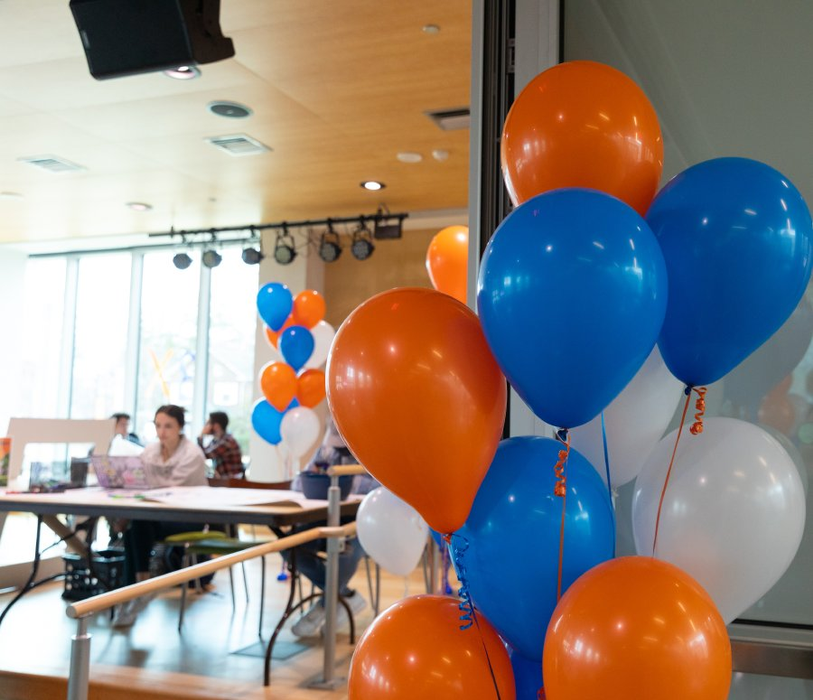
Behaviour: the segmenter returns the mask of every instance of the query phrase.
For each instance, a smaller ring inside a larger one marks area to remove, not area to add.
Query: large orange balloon
[[[515,700],[514,678],[508,654],[498,635],[484,617],[477,615],[478,624],[461,631],[460,613],[457,600],[447,596],[421,595],[403,599],[379,615],[359,641],[352,659],[348,683],[348,700],[497,700]]]
[[[427,251],[426,260],[427,270],[434,288],[455,298],[462,303],[466,304],[468,254],[468,227],[456,225],[444,228],[434,236]]]
[[[326,310],[326,303],[322,295],[318,292],[314,290],[306,290],[296,296],[293,303],[293,310],[291,315],[295,325],[300,325],[309,329],[313,327],[324,318]]]
[[[502,433],[506,406],[506,383],[486,343],[478,319],[470,309],[446,295],[429,289],[401,288],[376,295],[359,306],[343,323],[333,341],[327,365],[328,402],[339,430],[351,451],[377,480],[418,510],[431,527],[442,533],[452,533],[465,522],[478,489],[493,458]]]
[[[300,405],[305,407],[312,408],[318,405],[324,399],[326,394],[325,379],[325,372],[315,369],[308,369],[300,374],[297,380],[297,390],[296,397]]]
[[[289,318],[284,323],[282,327],[277,331],[272,330],[270,327],[266,326],[265,329],[266,337],[269,343],[273,348],[277,349],[279,339],[284,330],[295,324],[291,315]]]
[[[548,628],[543,655],[543,674],[547,700],[629,700],[633,698],[656,700],[727,700],[732,670],[731,648],[723,619],[708,594],[694,579],[674,565],[648,557],[624,557],[603,563],[587,572],[570,587],[557,606]]]
[[[297,393],[297,375],[291,366],[283,362],[273,362],[266,365],[261,369],[260,380],[261,389],[267,401],[279,411],[285,411]]]
[[[643,91],[626,75],[606,65],[588,61],[574,61],[557,65],[541,73],[528,84],[515,101],[506,119],[502,133],[501,156],[503,176],[512,201],[519,204],[540,193],[563,187],[584,187],[606,192],[624,201],[643,216],[656,193],[663,166],[663,143],[657,115]]]

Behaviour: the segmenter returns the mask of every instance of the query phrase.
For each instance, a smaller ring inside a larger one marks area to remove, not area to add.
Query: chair
[[[236,525],[226,525],[227,532],[207,530],[180,533],[168,537],[160,543],[167,547],[183,547],[183,567],[196,563],[199,556],[210,555],[217,556],[234,553],[255,546],[256,542],[238,539]],[[225,479],[208,479],[211,487],[268,489],[277,490],[287,490],[290,486],[291,481],[275,482],[259,482],[234,477]],[[265,578],[265,557],[261,557],[261,588],[259,632],[261,638],[264,608]],[[182,629],[186,604],[187,587],[183,586],[182,591],[178,627],[179,633]],[[233,570],[230,566],[229,571],[233,610],[236,607]],[[241,564],[247,603],[249,599],[248,586],[244,564]],[[196,586],[201,586],[196,579]]]

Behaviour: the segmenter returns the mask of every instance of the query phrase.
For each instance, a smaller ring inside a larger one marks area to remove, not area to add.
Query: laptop
[[[92,455],[91,460],[100,487],[107,489],[147,489],[151,488],[147,469],[139,456],[126,456]]]

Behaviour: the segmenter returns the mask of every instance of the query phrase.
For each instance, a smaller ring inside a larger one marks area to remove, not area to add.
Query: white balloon
[[[776,439],[757,426],[731,418],[707,418],[702,435],[692,436],[685,425],[663,503],[656,552],[656,557],[673,563],[695,578],[712,597],[726,623],[730,622],[763,596],[785,572],[795,556],[803,534],[805,519],[805,498],[798,471],[791,458]],[[632,508],[634,538],[638,554],[651,555],[659,500],[676,438],[674,431],[663,439],[649,457],[636,482]]]
[[[331,344],[336,330],[328,323],[324,321],[319,321],[311,330],[314,340],[314,349],[311,356],[305,364],[305,368],[318,368],[326,362]]]
[[[302,456],[312,447],[319,436],[320,424],[317,414],[310,408],[299,406],[287,411],[281,420],[280,433],[282,440],[292,455],[297,458]]]
[[[366,495],[359,507],[356,518],[358,539],[367,554],[383,568],[396,575],[405,576],[411,573],[418,565],[428,538],[428,526],[416,510],[384,487],[379,487]]]
[[[648,455],[657,444],[669,424],[682,393],[682,385],[667,369],[656,346],[644,364],[627,386],[604,411],[611,480],[613,489],[633,480],[639,473]],[[606,483],[606,472],[600,415],[588,423],[571,430],[571,445],[591,463]]]

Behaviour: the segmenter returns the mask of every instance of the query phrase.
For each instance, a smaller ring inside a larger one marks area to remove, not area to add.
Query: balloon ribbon
[[[567,486],[565,470],[570,449],[570,437],[567,429],[559,429],[556,434],[557,439],[564,444],[564,449],[560,450],[558,454],[558,461],[555,468],[556,483],[554,489],[554,495],[562,498],[562,512],[560,528],[559,557],[558,562],[557,597],[557,603],[561,598],[563,566],[564,540],[565,527],[566,505]]]
[[[686,398],[678,430],[674,448],[661,493],[657,512],[655,530],[653,541],[652,554],[654,558],[658,538],[661,513],[664,500],[675,458],[689,406],[691,398],[691,391],[697,392],[695,423],[691,426],[690,431],[693,435],[698,435],[703,432],[703,416],[706,408],[705,399],[707,388],[702,386],[698,388],[687,386],[684,391]]]
[[[443,534],[443,540],[451,549],[452,559],[457,577],[460,583],[458,594],[461,600],[459,606],[461,613],[461,621],[460,630],[464,631],[475,625],[481,640],[496,693],[497,700],[501,700],[501,696],[495,673],[482,634],[470,594],[465,568],[463,564],[462,555],[468,548],[469,544],[465,537],[458,534],[453,535],[460,544],[452,544],[453,534]]]

